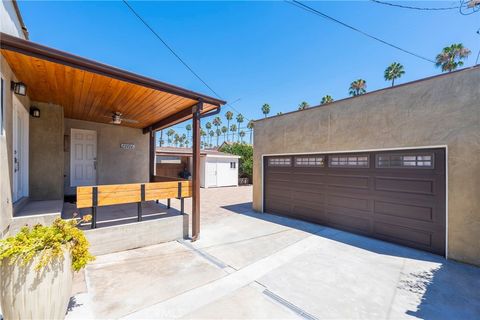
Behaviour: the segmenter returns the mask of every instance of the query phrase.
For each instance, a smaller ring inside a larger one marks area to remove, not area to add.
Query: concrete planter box
[[[17,263],[9,266],[9,260],[4,260],[0,266],[0,303],[4,319],[8,320],[21,319],[64,319],[68,306],[72,288],[73,272],[71,264],[71,255],[69,251],[65,250],[64,257],[55,260],[47,267],[42,269],[38,272],[34,269],[40,258],[36,256],[27,266],[21,266]]]

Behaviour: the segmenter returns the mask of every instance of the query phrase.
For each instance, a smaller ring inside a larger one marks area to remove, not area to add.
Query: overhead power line
[[[306,11],[341,25],[345,27],[361,34],[374,40],[408,54],[423,60],[431,63],[435,63],[435,61],[420,55],[408,50],[402,48],[396,45],[381,39],[343,22],[326,14],[315,9],[305,4],[295,0],[290,1],[285,1],[288,3]]]
[[[128,2],[127,0],[123,0],[124,3],[130,10],[144,25],[148,29],[152,32],[157,39],[161,41],[164,46],[188,69],[195,77],[199,80],[219,99],[223,99],[205,80],[201,78],[186,61],[182,59],[168,43],[151,27],[140,15]],[[227,102],[226,105],[234,110],[235,112],[240,113],[239,111],[235,109],[232,105]],[[243,117],[249,121],[251,121],[247,117]]]
[[[438,11],[453,10],[461,8],[459,7],[461,6],[445,7],[420,7],[410,6],[393,3],[376,0],[369,0],[371,1],[380,4],[388,6],[396,7],[406,9],[416,10],[425,11]]]

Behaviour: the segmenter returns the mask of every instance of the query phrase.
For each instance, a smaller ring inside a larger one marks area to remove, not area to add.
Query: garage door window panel
[[[331,167],[346,168],[369,168],[369,156],[367,155],[333,155],[329,156],[329,166]]]
[[[376,154],[376,168],[411,168],[430,169],[434,168],[434,154]]]
[[[286,158],[269,158],[268,161],[268,166],[273,167],[291,167],[292,162],[290,157]]]
[[[299,156],[295,157],[295,167],[317,167],[317,168],[326,166],[325,165],[325,157],[323,156]]]

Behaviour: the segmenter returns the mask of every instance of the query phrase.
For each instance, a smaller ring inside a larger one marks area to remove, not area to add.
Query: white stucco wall
[[[0,4],[0,22],[1,32],[25,39],[24,33],[23,33],[20,21],[16,13],[13,2],[6,0],[2,0]]]

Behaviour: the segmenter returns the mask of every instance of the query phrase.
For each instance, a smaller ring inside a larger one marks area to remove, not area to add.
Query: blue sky
[[[383,71],[391,62],[398,61],[404,65],[406,73],[397,83],[410,81],[441,73],[433,64],[408,55],[282,1],[256,2],[129,2],[201,77],[225,99],[231,102],[241,99],[232,105],[248,119],[257,119],[263,117],[260,109],[263,103],[270,103],[273,114],[295,110],[302,100],[315,106],[326,93],[337,99],[347,97],[350,82],[359,78],[367,80],[367,90],[372,91],[389,85],[383,78]],[[32,40],[59,49],[213,96],[211,92],[182,65],[140,22],[121,1],[104,2],[21,2],[20,6]],[[417,11],[385,6],[369,1],[331,1],[327,2],[308,2],[309,5],[340,20],[411,51],[432,59],[445,45],[460,42],[473,51],[465,66],[473,65],[480,47],[480,36],[476,32],[480,27],[480,12],[465,17],[457,11]],[[403,1],[399,4],[434,7],[458,5],[459,1]],[[231,109],[227,107],[221,113]]]

